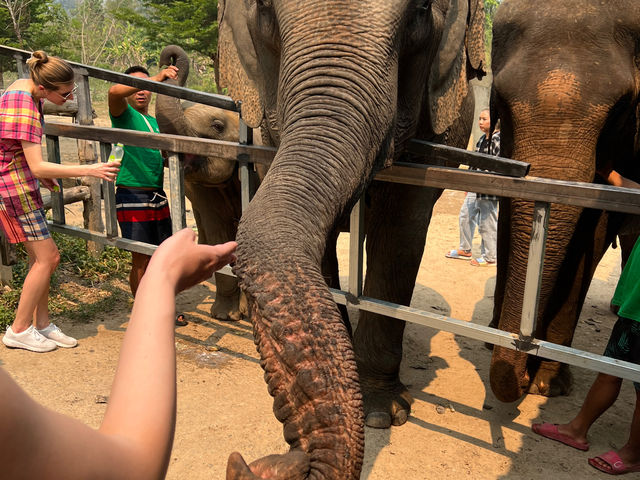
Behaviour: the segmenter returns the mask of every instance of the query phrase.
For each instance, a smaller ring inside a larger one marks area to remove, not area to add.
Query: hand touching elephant
[[[406,305],[410,302],[433,205],[442,191],[371,181],[375,172],[399,158],[414,160],[404,147],[412,137],[466,146],[472,122],[473,99],[468,88],[469,78],[482,75],[484,56],[483,5],[481,0],[376,0],[319,2],[315,0],[231,0],[219,3],[221,81],[234,99],[243,100],[242,115],[249,125],[266,129],[278,151],[271,168],[241,220],[238,231],[238,260],[235,270],[248,297],[255,336],[277,418],[282,422],[291,453],[260,459],[248,468],[238,455],[231,456],[227,478],[359,478],[363,455],[364,423],[381,428],[404,423],[410,412],[411,397],[399,378],[404,323],[362,311],[352,343],[320,270],[327,239],[365,190],[371,210],[366,227],[368,263],[364,294]]]
[[[499,8],[494,21],[492,65],[493,69],[492,118],[501,118],[501,146],[505,156],[531,163],[532,176],[588,182],[603,182],[596,172],[614,169],[626,177],[640,180],[639,103],[640,91],[640,6],[636,0],[605,2],[598,0],[569,0],[561,2],[531,2],[527,0],[505,0]],[[623,220],[622,215],[555,204],[551,208],[538,315],[536,337],[567,346],[571,343],[580,312],[596,266],[618,231]],[[514,199],[501,202],[498,247],[499,255],[493,324],[504,330],[518,333],[522,305],[526,262],[532,222],[532,204]],[[492,356],[491,385],[497,397],[504,401],[514,401],[528,391],[545,395],[556,395],[568,392],[571,380],[567,365],[530,358],[524,353],[496,347]]]

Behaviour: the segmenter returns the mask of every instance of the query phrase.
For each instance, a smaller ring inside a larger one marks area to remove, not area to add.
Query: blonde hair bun
[[[31,79],[37,85],[41,85],[46,88],[56,90],[61,86],[67,84],[72,83],[75,75],[72,68],[69,63],[55,56],[48,56],[43,50],[33,51],[31,58],[26,61],[29,70]]]

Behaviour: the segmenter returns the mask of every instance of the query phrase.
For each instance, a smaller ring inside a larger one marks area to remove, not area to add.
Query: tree
[[[485,43],[487,54],[487,58],[491,59],[491,45],[492,41],[493,19],[495,15],[496,11],[500,4],[502,0],[484,0],[485,18]]]
[[[126,20],[143,29],[148,39],[155,39],[159,48],[172,44],[178,44],[187,51],[198,52],[214,60],[216,56],[218,31],[217,14],[218,0],[141,0],[143,11],[132,9],[120,9],[117,14],[119,18]]]

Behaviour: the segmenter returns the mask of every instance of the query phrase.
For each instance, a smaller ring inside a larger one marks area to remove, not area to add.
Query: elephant
[[[605,2],[598,0],[569,0],[562,2],[532,2],[525,0],[505,0],[498,9],[494,21],[492,53],[493,83],[491,97],[492,119],[501,118],[501,148],[504,156],[530,163],[531,176],[574,181],[602,183],[612,169],[635,181],[640,180],[640,51],[640,6],[636,0]],[[551,203],[535,333],[534,337],[569,347],[596,266],[628,218],[623,214]],[[491,325],[518,334],[522,308],[526,265],[531,232],[533,203],[514,199],[503,199],[500,204],[498,239],[498,264],[494,310]],[[496,346],[491,359],[490,384],[495,396],[505,402],[515,401],[528,392],[548,396],[567,394],[573,381],[568,366]]]
[[[368,214],[366,225],[367,272],[363,295],[409,305],[434,203],[443,190],[373,181],[376,172],[395,161],[424,162],[404,149],[411,138],[418,138],[466,148],[472,124],[474,100],[468,81],[485,75],[484,10],[481,0],[376,0],[319,2],[315,0],[221,0],[219,4],[219,58],[221,83],[235,100],[242,100],[242,118],[252,127],[260,126],[277,150],[273,163],[241,219],[237,232],[238,251],[234,270],[249,301],[249,317],[277,419],[284,424],[284,436],[290,447],[288,454],[267,456],[248,465],[237,451],[230,456],[226,478],[304,478],[359,479],[363,459],[364,424],[381,428],[406,423],[412,399],[399,377],[404,322],[362,311],[352,339],[324,278],[322,268],[327,242],[335,236],[335,229],[365,191]]]
[[[191,155],[181,155],[184,165],[185,192],[192,205],[194,215],[198,229],[198,242],[206,244],[215,244],[234,240],[241,213],[240,186],[235,162],[213,157],[204,158]],[[190,102],[182,102],[177,98],[158,94],[156,102],[156,117],[161,132],[195,137],[238,142],[239,122],[237,113],[214,107]],[[221,320],[240,320],[246,313],[246,300],[240,291],[235,277],[215,273],[216,298],[211,310],[211,317]],[[170,45],[161,50],[159,65],[175,65],[179,68],[177,80],[166,80],[167,83],[185,86],[189,71],[189,61],[186,53],[180,46]]]

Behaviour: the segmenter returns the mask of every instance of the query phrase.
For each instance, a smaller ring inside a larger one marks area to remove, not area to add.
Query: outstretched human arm
[[[611,185],[619,187],[632,188],[640,189],[640,184],[621,175],[615,170],[611,170],[608,174],[606,178],[607,183]]]
[[[63,165],[45,161],[42,156],[42,152],[41,145],[23,140],[21,143],[29,167],[34,176],[38,178],[64,178],[86,176],[91,176],[114,182],[120,168],[120,162],[114,162],[98,163],[82,165]],[[49,187],[48,182],[44,185]]]
[[[113,84],[108,91],[108,104],[110,114],[115,117],[119,117],[127,109],[127,97],[141,90],[138,88],[122,84]],[[175,79],[177,76],[178,68],[174,66],[169,66],[155,75],[148,78],[150,80],[161,82],[168,78]]]
[[[175,405],[176,399],[174,329],[176,293],[210,277],[214,271],[235,260],[235,241],[213,246],[197,245],[194,232],[186,228],[166,240],[155,252],[139,287],[131,317],[123,343],[118,366],[103,423],[97,431],[75,420],[47,409],[33,400],[0,368],[0,463],[4,477],[13,479],[52,478],[79,479],[95,478],[108,479],[163,479],[169,462],[175,424]]]

